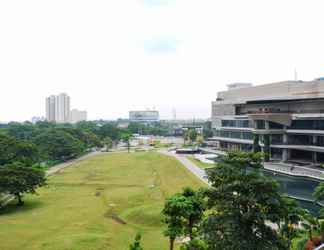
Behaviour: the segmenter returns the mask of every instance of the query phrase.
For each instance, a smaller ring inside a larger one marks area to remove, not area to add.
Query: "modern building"
[[[324,79],[320,78],[312,81],[287,81],[255,86],[248,84],[230,84],[227,91],[218,92],[217,99],[212,104],[212,124],[214,135],[212,139],[220,150],[241,150],[248,151],[260,149],[270,155],[270,160],[287,161],[305,163],[324,163]]]
[[[60,94],[56,96],[52,95],[46,98],[46,120],[51,122],[62,123],[66,123],[70,122],[70,98],[67,94],[63,93]]]
[[[159,120],[159,112],[154,110],[148,110],[144,111],[130,111],[129,114],[129,120],[132,122],[143,122],[147,123],[154,122],[158,122]]]
[[[71,116],[70,114],[71,119],[71,123],[76,123],[82,121],[86,121],[87,119],[87,112],[85,111],[81,111],[76,109],[72,109],[71,112]]]

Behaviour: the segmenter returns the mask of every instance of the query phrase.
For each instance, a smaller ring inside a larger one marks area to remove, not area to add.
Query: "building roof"
[[[235,88],[220,92],[218,94],[216,103],[229,104],[243,104],[248,102],[257,101],[278,101],[282,100],[286,101],[291,100],[316,99],[320,98],[324,98],[324,81],[320,80],[314,80],[312,81],[286,81],[273,83],[241,88]]]

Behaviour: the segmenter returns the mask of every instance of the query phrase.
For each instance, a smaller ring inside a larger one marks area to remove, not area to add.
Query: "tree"
[[[168,227],[166,234],[170,239],[170,250],[173,245],[175,237],[183,236],[181,235],[189,236],[190,240],[194,240],[194,229],[197,229],[199,226],[204,213],[205,207],[203,199],[202,192],[198,191],[195,191],[189,187],[184,188],[182,193],[178,193],[167,199],[164,208],[162,212],[164,216],[164,220]]]
[[[285,211],[284,216],[282,221],[278,224],[281,236],[286,240],[287,244],[287,248],[289,249],[291,248],[291,244],[293,239],[298,236],[298,232],[299,232],[298,226],[299,222],[303,220],[304,209],[300,208],[297,203],[296,200],[289,198],[284,198],[283,200],[285,203],[284,209]]]
[[[318,219],[314,216],[307,210],[303,210],[302,219],[303,217],[302,223],[301,223],[304,229],[306,229],[308,232],[309,240],[313,240],[313,234],[314,230],[319,228],[319,223]]]
[[[31,167],[27,167],[19,163],[7,164],[9,165],[0,166],[0,192],[5,192],[15,196],[18,201],[18,205],[23,205],[22,196],[25,193],[30,193],[35,194],[37,188],[42,186],[46,184],[45,171]]]
[[[15,137],[16,139],[25,140],[29,140],[33,137],[36,130],[35,126],[32,123],[28,122],[22,123],[12,122],[11,124],[10,122],[7,131],[8,135]]]
[[[190,241],[186,243],[185,243],[181,246],[180,250],[207,250],[208,248],[207,244],[202,240],[200,239],[195,239]]]
[[[130,245],[129,250],[143,250],[143,248],[141,246],[141,235],[140,233],[136,233],[138,234],[136,235],[134,243]]]
[[[125,133],[121,135],[121,138],[124,143],[126,143],[127,147],[128,153],[130,152],[130,145],[131,147],[130,142],[132,136],[130,135],[132,134],[126,133]]]
[[[240,249],[245,250],[272,249],[286,249],[286,243],[280,235],[265,222],[270,222],[278,224],[283,220],[285,212],[285,203],[280,195],[278,183],[261,175],[258,169],[262,168],[262,154],[239,152],[232,152],[224,156],[219,158],[216,168],[208,172],[208,178],[212,187],[206,190],[205,194],[208,200],[207,202],[210,213],[203,224],[203,236],[210,250],[223,249]]]
[[[185,203],[183,206],[183,214],[182,214],[184,221],[184,233],[188,235],[191,241],[194,239],[194,228],[197,228],[199,225],[203,216],[203,214],[205,210],[205,205],[203,199],[202,193],[198,191],[198,192],[194,191],[192,188],[188,187],[184,188],[183,192],[179,194],[179,195],[184,197]]]
[[[43,160],[64,160],[75,157],[79,155],[84,151],[85,145],[79,140],[67,132],[60,129],[50,129],[44,131],[34,139],[34,142],[38,147],[40,151],[40,155]]]
[[[107,153],[112,147],[113,145],[113,143],[110,137],[106,137],[103,142],[104,146],[105,145]]]
[[[15,138],[11,136],[5,135],[0,134],[0,165],[10,164],[14,162],[21,162],[25,164],[26,165],[31,165],[34,163],[38,161],[38,151],[35,145],[27,141],[22,140],[18,140]]]
[[[201,135],[196,137],[198,138],[195,140],[197,140],[197,144],[200,146],[202,146],[204,142],[204,137]]]
[[[183,212],[183,204],[185,203],[185,199],[183,196],[175,195],[166,200],[164,207],[162,211],[163,216],[163,220],[167,227],[163,234],[168,237],[169,237],[169,250],[173,250],[174,248],[174,243],[176,238],[181,236],[183,233],[183,216],[182,218]]]
[[[192,128],[194,129],[189,129],[189,138],[191,142],[195,142],[197,138],[198,134],[196,130],[197,129]]]
[[[259,144],[259,135],[257,134],[253,134],[253,152],[256,153],[260,152],[261,150],[261,148]]]
[[[120,130],[114,125],[110,123],[107,123],[100,127],[98,133],[101,138],[102,139],[106,137],[110,137],[113,141],[116,141],[120,139]]]
[[[324,200],[324,183],[320,183],[316,188],[313,194],[313,196],[317,202],[318,201]]]

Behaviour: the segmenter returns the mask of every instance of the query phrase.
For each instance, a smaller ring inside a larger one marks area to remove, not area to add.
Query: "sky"
[[[323,0],[154,0],[57,0],[53,1],[42,0],[0,1],[0,121],[19,121],[28,120],[33,116],[45,116],[45,96],[64,92],[70,95],[72,108],[87,110],[89,119],[106,119],[127,118],[129,110],[158,109],[162,119],[173,118],[172,109],[176,110],[177,118],[209,118],[211,113],[211,103],[216,97],[218,91],[226,90],[226,85],[235,82],[249,82],[255,85],[279,81],[294,79],[294,71],[297,70],[299,80],[310,80],[324,75],[324,63]]]

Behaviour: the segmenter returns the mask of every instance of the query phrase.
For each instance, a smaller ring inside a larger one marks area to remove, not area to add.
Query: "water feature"
[[[309,210],[313,214],[317,216],[321,206],[313,202],[312,194],[317,186],[320,182],[316,180],[308,178],[291,176],[273,172],[268,170],[263,170],[263,174],[272,178],[279,182],[280,186],[281,192],[286,194],[297,199],[300,206],[304,208]]]

